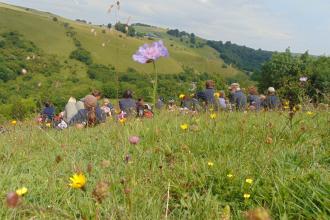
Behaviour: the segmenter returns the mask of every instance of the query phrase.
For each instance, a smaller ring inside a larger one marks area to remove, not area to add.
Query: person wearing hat
[[[240,85],[237,83],[232,83],[230,89],[231,87],[231,95],[230,100],[231,104],[235,106],[236,108],[236,110],[243,111],[245,110],[247,103],[247,98],[246,96],[240,88]]]
[[[276,91],[274,87],[269,87],[268,90],[268,94],[265,101],[265,105],[268,110],[274,110],[280,108],[281,103],[279,98],[276,95]]]
[[[68,122],[68,126],[75,125],[80,128],[82,127],[89,126],[94,126],[101,123],[105,122],[106,118],[106,116],[104,112],[98,107],[97,103],[97,99],[95,96],[91,95],[87,95],[84,99],[84,109],[79,110],[78,113]]]

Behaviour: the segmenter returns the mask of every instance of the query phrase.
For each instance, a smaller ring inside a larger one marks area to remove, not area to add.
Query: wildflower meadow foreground
[[[0,211],[0,219],[224,219],[330,219],[330,189],[329,112],[298,112],[290,123],[287,112],[239,113],[205,113],[193,116],[174,113],[161,113],[156,115],[154,119],[129,119],[123,122],[111,121],[94,128],[81,129],[71,128],[62,131],[39,127],[32,121],[8,123],[0,135],[0,189],[2,200]]]

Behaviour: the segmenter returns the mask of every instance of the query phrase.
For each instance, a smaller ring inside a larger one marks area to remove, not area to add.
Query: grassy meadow
[[[0,194],[4,201],[7,193],[25,186],[28,190],[19,206],[13,209],[7,208],[5,202],[0,204],[0,219],[188,219],[243,219],[246,215],[258,218],[254,215],[270,215],[272,219],[330,219],[330,179],[329,112],[319,112],[309,115],[300,111],[295,115],[291,128],[287,112],[238,113],[218,113],[216,119],[211,119],[209,114],[185,115],[164,112],[149,120],[130,119],[123,125],[110,119],[107,123],[96,127],[81,130],[73,128],[62,131],[47,129],[41,130],[34,121],[19,122],[15,125],[9,124],[5,126],[6,131],[0,135]],[[87,180],[85,191],[68,187],[70,177],[77,172],[85,173]],[[134,135],[140,136],[140,144],[131,145],[128,138]],[[95,191],[102,192],[101,202],[96,201]],[[181,130],[182,124],[188,124],[188,130]]]

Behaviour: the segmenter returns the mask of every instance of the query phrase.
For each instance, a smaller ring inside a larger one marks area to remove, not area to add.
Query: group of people
[[[249,87],[247,96],[245,93],[240,87],[239,83],[233,83],[229,88],[229,95],[227,99],[225,91],[216,92],[215,87],[215,82],[210,80],[206,82],[206,86],[205,90],[191,96],[187,95],[181,95],[182,100],[181,103],[181,109],[186,110],[192,110],[199,111],[205,109],[210,109],[228,111],[235,111],[233,110],[242,111],[248,110],[255,111],[260,111],[261,109],[274,110],[281,108],[281,102],[275,91],[273,87],[268,88],[268,92],[267,96],[263,95],[258,95],[257,88],[255,87]]]
[[[120,111],[116,111],[114,107],[106,97],[100,106],[99,102],[102,97],[101,92],[94,90],[92,93],[77,101],[75,98],[71,97],[65,107],[64,111],[55,116],[55,108],[49,102],[45,103],[45,107],[42,112],[39,118],[39,122],[54,122],[55,127],[63,129],[69,126],[75,126],[80,128],[93,126],[105,122],[108,117],[113,117],[121,119],[131,116],[148,118],[152,118],[154,114],[153,109],[150,105],[144,102],[143,98],[136,100],[133,97],[133,92],[130,90],[126,90],[119,102]],[[159,110],[166,109],[169,111],[197,112],[210,110],[219,111],[244,111],[248,109],[252,111],[259,111],[262,109],[274,110],[281,107],[281,100],[276,96],[274,87],[269,87],[267,96],[262,95],[258,95],[256,87],[249,88],[247,96],[237,83],[233,83],[229,88],[229,96],[227,99],[224,91],[216,92],[215,87],[215,82],[211,80],[207,80],[204,90],[192,95],[180,95],[181,102],[177,107],[175,100],[169,100],[166,105],[164,99],[160,97],[155,104],[154,108]]]

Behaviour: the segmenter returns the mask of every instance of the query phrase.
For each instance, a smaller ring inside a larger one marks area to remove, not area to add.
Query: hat
[[[240,87],[239,83],[233,83],[232,82],[231,87]]]
[[[276,91],[274,87],[269,87],[268,90],[268,92],[273,93]]]
[[[85,108],[89,109],[87,108],[93,108],[94,106],[94,109],[97,105],[97,98],[92,95],[88,95],[84,98],[84,102]]]

